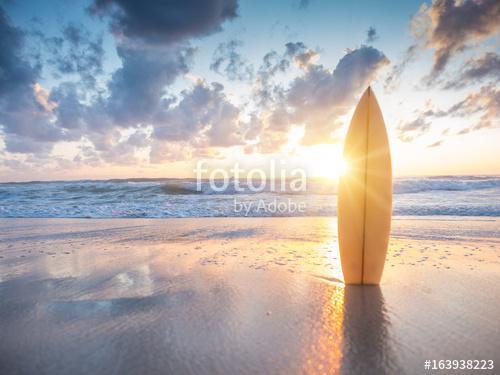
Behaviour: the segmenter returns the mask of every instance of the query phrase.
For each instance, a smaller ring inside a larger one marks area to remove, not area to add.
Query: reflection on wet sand
[[[344,291],[344,309],[341,372],[345,374],[366,374],[370,373],[377,374],[398,373],[398,364],[391,345],[393,341],[389,336],[390,320],[386,309],[383,295],[379,286],[373,286],[365,285],[361,286],[347,285]]]
[[[223,271],[218,267],[192,266],[192,259],[179,260],[172,268],[172,258],[165,254],[152,257],[146,252],[132,251],[133,264],[111,266],[97,257],[93,263],[89,257],[84,268],[79,267],[71,277],[57,278],[49,275],[53,274],[52,264],[44,263],[46,278],[36,281],[13,280],[3,284],[0,293],[3,303],[0,309],[0,325],[4,338],[0,348],[3,357],[0,370],[9,372],[66,373],[90,372],[99,374],[109,372],[132,373],[146,369],[148,373],[203,373],[207,372],[230,373],[277,373],[362,373],[372,369],[383,369],[392,364],[387,331],[388,322],[380,289],[371,287],[354,288],[308,275],[280,271],[270,272],[254,271],[239,267]],[[74,264],[68,257],[68,264]]]
[[[348,286],[338,283],[329,288],[324,290],[325,298],[322,303],[322,312],[316,324],[321,324],[322,328],[317,330],[313,329],[310,331],[311,341],[304,353],[302,370],[309,374],[337,373],[342,374],[381,374],[404,373],[399,370],[398,361],[392,347],[393,339],[389,336],[390,322],[385,306],[381,289],[377,286]]]

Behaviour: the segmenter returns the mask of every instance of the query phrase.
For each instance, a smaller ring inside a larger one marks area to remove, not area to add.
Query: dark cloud
[[[46,43],[52,44],[52,54],[48,61],[49,66],[54,67],[58,74],[79,74],[87,86],[92,87],[95,85],[97,76],[103,73],[103,60],[104,54],[102,35],[94,36],[81,25],[70,24],[64,27],[62,34],[65,37],[61,38],[56,37],[46,39]]]
[[[30,45],[30,51],[24,55],[32,55],[32,59],[38,59],[44,66],[44,70],[50,72],[55,79],[59,80],[68,78],[66,75],[78,74],[85,85],[90,89],[95,88],[97,77],[103,73],[103,63],[105,51],[103,45],[103,37],[100,33],[95,35],[91,32],[82,24],[69,23],[62,27],[59,34],[50,36],[46,34],[43,24],[32,24],[28,35],[33,39]]]
[[[169,0],[165,1],[149,0],[94,0],[89,9],[95,14],[109,17],[112,30],[116,35],[131,38],[139,38],[145,41],[156,43],[170,43],[194,37],[204,36],[221,30],[221,24],[227,20],[231,20],[237,16],[238,5],[237,0]]]
[[[367,31],[366,43],[372,43],[376,40],[378,39],[378,35],[376,29],[372,26],[371,25]]]
[[[87,108],[82,103],[84,96],[80,93],[76,84],[71,82],[64,82],[52,89],[49,100],[57,104],[53,111],[57,119],[57,124],[60,128],[71,129],[80,129],[85,125],[83,122],[86,115]]]
[[[500,56],[493,52],[489,52],[476,59],[470,59],[464,64],[458,74],[452,79],[447,81],[444,86],[444,89],[453,89],[465,87],[467,85],[479,82],[486,78],[492,78],[499,82],[500,78]]]
[[[38,66],[32,66],[23,56],[24,42],[24,33],[12,25],[6,13],[0,7],[0,124],[4,137],[6,151],[19,153],[28,152],[45,153],[50,151],[54,142],[65,139],[65,135],[63,131],[50,123],[52,106],[48,99],[48,93],[40,86],[35,83],[41,71]]]
[[[4,96],[6,94],[13,91],[18,91],[19,89],[26,90],[30,85],[34,83],[39,74],[39,70],[32,66],[24,58],[22,54],[24,45],[24,33],[20,30],[12,25],[10,20],[4,9],[0,7],[0,95]]]
[[[153,115],[158,111],[162,103],[162,98],[166,93],[165,88],[172,84],[178,76],[187,72],[194,51],[188,47],[169,47],[150,49],[146,48],[142,49],[119,47],[117,51],[122,61],[122,67],[114,72],[108,86],[109,94],[106,105],[108,113],[118,126],[132,126],[138,123],[148,123]]]
[[[248,80],[252,80],[254,75],[252,66],[237,50],[243,43],[240,41],[232,40],[228,42],[219,44],[214,53],[212,62],[209,68],[219,74],[224,75],[230,80],[239,80],[243,81]]]
[[[444,0],[434,0],[431,6],[422,6],[419,16],[424,21],[426,38],[424,46],[434,49],[434,62],[431,73],[426,79],[430,82],[437,78],[455,54],[465,49],[469,44],[473,44],[496,33],[500,28],[500,2],[496,0],[472,0],[466,1]],[[418,22],[418,27],[422,27],[422,23]]]
[[[86,34],[84,37],[82,30],[81,31],[82,25],[78,26],[77,26],[73,24],[69,24],[64,28],[63,33],[64,36],[67,41],[71,44],[75,46],[77,46],[81,44],[84,40],[86,41],[88,36]]]

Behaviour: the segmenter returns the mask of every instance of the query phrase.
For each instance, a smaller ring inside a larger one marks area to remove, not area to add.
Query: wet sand
[[[0,219],[0,374],[49,374],[284,373],[412,374],[447,372],[423,370],[426,359],[491,359],[500,367],[500,251],[500,220],[495,218],[403,217],[395,219],[385,272],[380,287],[343,285],[338,254],[335,218],[220,218],[182,219]]]

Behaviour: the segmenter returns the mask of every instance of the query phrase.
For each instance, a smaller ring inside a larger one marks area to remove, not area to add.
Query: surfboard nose
[[[371,86],[368,86],[363,93],[360,98],[357,106],[368,106],[368,101],[369,103],[370,98],[373,94],[373,89],[372,91]]]

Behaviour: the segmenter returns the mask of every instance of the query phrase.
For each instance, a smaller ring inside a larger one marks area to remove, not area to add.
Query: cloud
[[[376,29],[372,26],[371,25],[367,31],[366,43],[372,43],[376,40],[378,39],[378,35]]]
[[[155,120],[172,102],[172,97],[168,95],[167,89],[179,76],[188,72],[194,50],[187,44],[144,46],[140,47],[135,45],[124,44],[117,47],[117,52],[122,62],[121,67],[113,72],[104,92],[98,92],[90,97],[87,89],[74,82],[63,82],[53,88],[48,100],[56,105],[53,111],[54,120],[53,124],[64,132],[67,140],[81,140],[89,143],[78,155],[77,162],[94,165],[99,162],[122,164],[129,164],[137,162],[136,153],[138,149],[148,147],[152,141],[145,129],[154,125]],[[123,138],[124,129],[135,129],[133,134],[127,138]],[[92,153],[88,148],[92,147]]]
[[[0,7],[0,65],[1,69],[0,80],[0,95],[4,96],[9,93],[21,89],[29,91],[30,85],[34,83],[39,74],[37,67],[33,67],[23,58],[22,53],[24,45],[24,33],[20,30],[12,25],[8,16],[4,10]]]
[[[170,43],[210,34],[221,30],[221,26],[225,21],[233,19],[237,16],[238,5],[237,0],[194,0],[190,1],[176,0],[160,2],[155,0],[145,0],[141,1],[131,0],[94,0],[89,9],[91,13],[109,18],[111,29],[116,35],[134,39],[138,38],[151,43]]]
[[[223,92],[223,85],[214,82],[210,86],[200,80],[192,89],[183,91],[181,99],[178,104],[159,113],[155,116],[154,138],[165,141],[186,141],[197,147],[226,147],[242,144],[242,123],[240,119],[240,112],[238,108],[229,102]]]
[[[500,2],[496,0],[473,0],[465,1],[443,0],[434,0],[431,6],[423,5],[416,17],[420,20],[415,23],[417,28],[424,26],[425,38],[424,43],[425,47],[434,49],[434,61],[432,69],[426,81],[431,82],[441,74],[452,57],[465,49],[468,45],[476,43],[495,34],[500,28]]]
[[[389,63],[384,54],[375,48],[367,46],[363,46],[357,49],[352,50],[342,57],[333,71],[321,65],[312,65],[303,76],[296,78],[291,84],[286,94],[285,101],[281,107],[290,109],[287,114],[289,123],[305,124],[304,144],[327,143],[331,141],[329,137],[330,133],[339,128],[341,124],[337,118],[347,113],[353,106],[356,98],[370,83],[376,76],[381,69]]]
[[[256,91],[256,101],[267,103],[261,116],[261,131],[259,137],[259,144],[252,149],[263,152],[275,152],[288,141],[288,132],[292,126],[303,126],[305,131],[302,143],[307,145],[333,142],[330,134],[342,127],[341,116],[349,112],[360,94],[389,62],[383,53],[371,46],[362,46],[357,49],[349,50],[339,61],[337,65],[333,70],[304,58],[314,54],[302,42],[287,43],[285,56],[289,59],[299,59],[299,66],[302,70],[300,75],[293,79],[287,87],[272,84],[270,80]],[[280,71],[277,66],[288,66],[282,63],[277,54],[273,53],[275,64],[268,64],[269,70],[261,69],[260,73]],[[270,77],[263,74],[266,79]]]
[[[167,161],[181,161],[191,159],[193,154],[192,151],[192,147],[188,143],[182,142],[167,142],[160,140],[154,140],[151,147],[150,158],[150,163],[161,163]]]
[[[487,78],[492,78],[497,81],[500,80],[500,56],[492,52],[488,52],[476,59],[471,59],[467,61],[453,79],[447,81],[443,88],[446,89],[453,89],[462,88],[470,84],[479,82]]]
[[[24,42],[24,33],[12,25],[10,20],[4,10],[0,6],[0,124],[4,137],[5,146],[7,151],[16,153],[29,152],[46,153],[50,151],[54,142],[65,138],[65,134],[50,122],[52,105],[48,100],[48,96],[45,90],[36,82],[40,74],[40,67],[31,65],[23,56]]]
[[[95,148],[87,145],[83,146],[79,146],[80,150],[79,153],[75,156],[73,160],[75,163],[87,165],[95,167],[101,165],[102,163],[101,157],[99,155],[96,151]]]
[[[68,24],[62,29],[62,37],[45,37],[43,32],[38,31],[37,33],[45,47],[50,51],[50,56],[47,61],[47,65],[54,69],[56,78],[66,74],[79,74],[84,83],[90,87],[95,86],[97,76],[103,73],[103,60],[104,56],[103,39],[102,35],[94,36],[82,25]]]
[[[168,46],[154,49],[144,48],[132,48],[118,47],[117,51],[122,61],[122,67],[114,72],[108,86],[109,94],[106,105],[107,112],[118,126],[126,127],[135,125],[139,123],[147,123],[151,121],[151,117],[159,110],[162,103],[162,98],[166,93],[165,88],[172,84],[178,76],[188,72],[190,62],[194,51],[190,47],[182,46]]]
[[[254,92],[254,98],[257,105],[263,109],[267,109],[269,105],[278,100],[282,96],[283,90],[279,85],[274,84],[273,79],[277,74],[285,72],[290,66],[290,60],[288,54],[281,55],[274,51],[270,51],[264,55],[262,62],[257,73],[253,90]]]
[[[164,97],[165,90],[180,75],[187,72],[192,51],[189,47],[179,45],[143,49],[119,47],[118,51],[123,65],[115,71],[108,83],[106,92],[89,96],[87,90],[76,82],[62,82],[53,88],[50,95],[37,84],[33,85],[35,101],[39,109],[38,122],[34,122],[33,113],[22,108],[16,113],[19,117],[10,119],[8,123],[16,124],[16,140],[12,140],[7,133],[6,142],[7,150],[14,152],[32,152],[51,151],[45,143],[61,140],[70,140],[75,141],[88,140],[96,152],[79,155],[79,161],[95,163],[95,159],[99,157],[108,162],[123,163],[127,160],[134,162],[133,154],[135,148],[144,146],[148,139],[144,138],[139,146],[139,135],[143,134],[140,128],[151,124],[154,116],[162,110],[170,101]],[[135,135],[126,141],[122,141],[122,131],[126,128],[137,128]],[[34,139],[31,143],[27,139],[28,135]],[[131,152],[124,152],[128,146]]]
[[[491,83],[490,85],[484,86],[477,91],[468,94],[464,100],[458,102],[452,106],[446,111],[438,113],[439,116],[467,117],[477,113],[479,116],[479,120],[469,128],[472,130],[477,130],[494,126],[498,123],[498,113],[500,113],[500,90],[495,83]]]
[[[304,43],[300,42],[296,42],[294,43],[290,42],[285,45],[286,49],[286,55],[293,60],[293,61],[298,67],[302,69],[306,69],[316,62],[319,57],[319,53],[313,50],[306,47]]]
[[[152,125],[154,117],[167,106],[171,100],[166,97],[167,89],[178,76],[188,72],[193,52],[192,47],[182,44],[168,46],[142,47],[119,45],[116,50],[123,64],[113,73],[103,94],[99,92],[89,98],[87,90],[72,82],[64,82],[53,88],[49,98],[51,102],[56,104],[53,113],[55,118],[54,124],[66,134],[66,138],[72,140],[88,140],[95,149],[96,153],[86,157],[81,155],[80,160],[91,160],[93,164],[96,157],[102,157],[104,161],[122,163],[127,160],[134,162],[134,147],[138,146],[138,134],[126,142],[121,139],[123,129],[134,128],[141,134],[141,128]],[[131,152],[125,153],[125,147],[130,147]]]
[[[243,123],[242,126],[244,135],[244,139],[252,141],[257,139],[257,138],[260,134],[264,126],[262,119],[255,113],[252,113],[250,116],[249,121]]]
[[[444,142],[443,140],[439,140],[427,146],[428,148],[432,148],[441,146]]]
[[[438,79],[454,56],[488,38],[495,36],[500,29],[500,24],[498,20],[500,16],[500,3],[496,0],[467,0],[463,1],[447,0],[433,0],[431,5],[423,4],[410,22],[410,29],[415,41],[406,50],[400,62],[393,66],[385,81],[385,89],[390,92],[397,87],[400,77],[409,63],[413,61],[422,49],[434,49],[433,65],[430,72],[422,81],[427,85],[433,85],[437,83]]]
[[[136,152],[141,149],[145,148],[149,146],[149,134],[140,129],[125,138],[118,141],[110,148],[99,154],[100,158],[108,163],[125,165],[136,164],[138,160]]]
[[[306,70],[316,62],[319,57],[319,53],[309,48],[302,42],[290,42],[285,44],[285,50],[281,55],[274,50],[265,54],[262,60],[262,63],[257,72],[254,88],[254,98],[257,104],[262,109],[266,109],[274,103],[284,100],[284,88],[281,84],[277,84],[274,80],[276,76],[287,71],[290,68],[293,61],[299,69]]]
[[[198,82],[193,89],[184,91],[178,101],[168,90],[178,77],[188,73],[195,50],[189,44],[191,38],[205,36],[220,30],[223,23],[236,17],[237,0],[173,1],[161,4],[151,1],[146,2],[95,0],[91,7],[91,12],[109,20],[116,35],[117,54],[122,63],[111,75],[104,87],[95,88],[96,76],[103,73],[104,48],[102,36],[94,35],[81,25],[68,24],[63,27],[60,35],[48,37],[38,29],[29,34],[44,50],[41,55],[46,66],[52,68],[57,80],[50,92],[40,85],[42,66],[30,63],[28,53],[24,48],[25,34],[12,25],[6,13],[0,7],[0,127],[6,152],[49,155],[55,143],[61,141],[77,141],[82,143],[74,162],[95,165],[101,163],[129,163],[137,161],[137,151],[151,147],[150,159],[182,158],[199,153],[213,154],[212,148],[242,145],[245,133],[251,135],[250,128],[255,121],[245,122],[240,120],[240,109],[233,105],[224,94],[222,85]],[[239,74],[235,65],[242,62],[229,55],[231,59],[225,69],[230,74]],[[181,144],[193,151],[180,153],[175,158],[172,153]],[[66,75],[78,74],[82,80],[76,81]],[[236,52],[234,43],[230,48]]]
[[[87,108],[81,103],[84,99],[82,94],[79,92],[77,84],[72,82],[64,82],[52,89],[48,100],[56,105],[53,111],[56,118],[56,123],[60,128],[69,129],[78,129],[83,127],[85,123],[83,123]]]
[[[64,82],[57,86],[50,92],[40,85],[39,81],[41,77],[41,65],[31,65],[25,56],[26,52],[24,48],[25,33],[11,25],[10,21],[4,11],[0,9],[0,43],[1,47],[0,67],[2,84],[0,86],[0,120],[6,150],[13,153],[29,153],[36,154],[40,157],[50,153],[54,144],[60,141],[78,141],[88,132],[88,116],[92,111],[89,106],[81,104],[84,99],[77,89],[77,83]],[[88,47],[89,35],[85,32],[71,28],[65,28],[70,45]],[[88,68],[87,73],[91,75],[95,73],[96,69],[100,69],[100,61],[94,60],[88,62],[88,67],[84,67],[77,61],[72,60],[75,64],[75,69],[81,73]],[[54,58],[56,59],[62,56],[59,49]],[[61,43],[53,42],[62,46],[66,43],[64,38]],[[104,122],[98,125],[103,126]]]
[[[143,130],[139,129],[140,130],[137,130],[129,136],[126,142],[130,145],[131,145],[138,148],[144,148],[148,146],[149,146],[149,134]]]
[[[224,75],[230,80],[238,80],[243,81],[248,80],[252,80],[254,75],[252,66],[241,54],[237,52],[237,48],[243,45],[242,41],[232,40],[225,43],[220,43],[214,53],[210,69],[219,74]]]
[[[432,119],[448,117],[453,118],[473,118],[474,115],[479,117],[468,127],[461,130],[458,134],[465,134],[477,130],[497,126],[498,122],[498,113],[500,113],[500,90],[495,86],[497,85],[493,83],[482,87],[478,91],[469,93],[464,99],[459,101],[445,110],[441,109],[426,108],[419,112],[416,118],[408,122],[402,122],[398,128],[399,138],[403,141],[408,142],[426,133],[430,130],[430,122]],[[447,129],[443,134],[449,130]]]
[[[422,135],[426,133],[430,128],[431,124],[424,115],[420,115],[413,120],[406,122],[401,122],[397,128],[398,133],[398,137],[401,141],[405,142],[409,142]]]
[[[51,151],[53,146],[53,142],[37,139],[27,136],[7,133],[4,140],[6,146],[6,150],[11,153],[31,153],[38,154],[39,156],[47,154]]]
[[[51,112],[57,107],[57,103],[53,102],[49,96],[49,92],[42,87],[39,83],[36,83],[32,86],[33,90],[33,94],[35,98],[35,101],[47,112]]]
[[[58,125],[73,134],[89,141],[97,152],[91,153],[87,150],[85,155],[81,154],[80,159],[94,162],[97,156],[108,162],[126,163],[135,161],[135,150],[156,143],[144,129],[149,127],[166,126],[164,122],[166,116],[173,116],[171,109],[174,100],[167,90],[175,82],[176,78],[188,72],[194,52],[187,39],[193,37],[199,37],[220,30],[221,23],[236,16],[237,2],[228,0],[226,1],[197,1],[188,3],[179,1],[175,1],[164,4],[148,1],[139,4],[133,1],[95,1],[90,8],[93,13],[109,18],[117,39],[117,52],[122,64],[111,76],[104,93],[97,92],[90,101],[79,94],[77,86],[71,85],[62,85],[54,90],[52,97],[58,104],[56,111]],[[215,132],[227,123],[218,123],[206,129],[205,141],[210,144],[223,143],[221,135]],[[73,27],[65,29],[66,39],[79,46],[84,39]],[[183,142],[190,142],[197,135],[180,129],[179,134],[184,132]],[[124,128],[136,129],[133,135],[124,140],[122,136]],[[151,155],[158,159],[160,154],[158,144],[151,149]],[[228,107],[220,106],[219,111],[226,111]],[[220,112],[219,118],[230,115]],[[152,133],[158,135],[158,129]],[[227,143],[231,138],[224,139]]]
[[[404,53],[403,58],[398,63],[393,65],[390,70],[386,77],[384,84],[384,88],[387,92],[391,92],[396,89],[399,83],[402,74],[406,68],[409,63],[413,61],[417,53],[419,47],[417,44],[413,44],[408,47]]]

